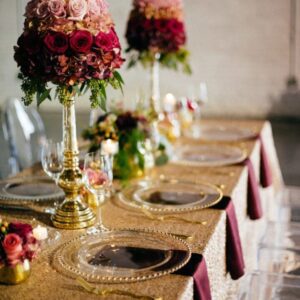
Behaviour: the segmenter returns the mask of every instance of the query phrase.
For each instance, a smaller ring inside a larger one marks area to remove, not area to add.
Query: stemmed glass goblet
[[[98,201],[99,205],[103,204],[106,198],[106,195],[109,193],[112,186],[113,177],[112,168],[112,157],[109,155],[104,155],[99,152],[87,153],[84,160],[83,176],[86,187],[92,194],[96,196]],[[96,232],[107,229],[102,225],[101,214],[101,207],[97,207],[97,219],[98,219],[96,227],[92,229],[91,233]]]
[[[63,143],[61,142],[54,142],[51,140],[47,140],[42,147],[42,153],[41,158],[43,169],[48,176],[52,178],[55,182],[57,185],[59,177],[63,169]]]

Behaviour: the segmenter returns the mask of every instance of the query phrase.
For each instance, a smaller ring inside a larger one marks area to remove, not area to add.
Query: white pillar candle
[[[170,93],[169,93],[167,94],[166,94],[163,100],[164,111],[165,110],[167,112],[173,112],[175,109],[177,101],[174,95]]]
[[[48,231],[46,227],[43,227],[39,225],[37,227],[33,229],[33,235],[36,239],[40,241],[44,240],[48,238]]]
[[[101,152],[102,154],[111,155],[115,155],[119,150],[119,146],[118,142],[110,139],[106,139],[108,140],[104,140],[101,144]]]

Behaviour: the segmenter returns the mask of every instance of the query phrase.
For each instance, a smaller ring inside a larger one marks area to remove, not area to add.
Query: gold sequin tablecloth
[[[246,167],[239,165],[215,168],[207,168],[180,166],[170,164],[154,169],[157,175],[168,177],[177,177],[189,180],[198,180],[212,183],[222,187],[224,194],[231,197],[235,205],[246,265],[247,270],[254,269],[255,263],[257,241],[264,228],[267,220],[276,219],[276,208],[275,197],[281,190],[283,183],[279,165],[274,145],[271,127],[269,122],[259,121],[204,121],[220,125],[225,124],[250,128],[261,135],[267,150],[270,166],[272,170],[273,183],[271,187],[261,190],[264,212],[263,218],[257,221],[251,221],[247,216],[247,179],[248,173]],[[182,223],[177,221],[162,222],[145,218],[141,213],[125,209],[114,199],[105,204],[102,209],[102,219],[106,227],[119,228],[150,228],[169,233],[193,235],[194,239],[191,243],[193,252],[203,254],[206,260],[211,288],[212,298],[218,300],[226,299],[230,293],[235,293],[238,282],[231,280],[230,275],[226,273],[225,257],[226,219],[225,211],[213,209],[208,209],[180,214],[191,219],[208,221],[206,226]],[[0,300],[30,299],[65,300],[70,299],[74,300],[81,299],[100,299],[99,296],[87,293],[73,280],[66,277],[57,272],[52,268],[50,260],[46,255],[32,263],[32,273],[30,277],[25,283],[15,286],[8,286],[0,285]],[[193,299],[193,281],[192,277],[171,274],[163,277],[147,281],[127,284],[99,285],[101,287],[117,288],[140,294],[144,294],[165,299]],[[233,143],[245,149],[254,166],[257,177],[259,179],[260,161],[260,143],[258,139]],[[0,216],[9,219],[30,220],[30,216],[0,210]],[[62,242],[83,232],[62,231]],[[38,166],[20,174],[19,176],[26,176],[33,173],[41,172]],[[178,143],[199,143],[199,141],[182,138]],[[109,299],[127,299],[122,296],[109,296]]]

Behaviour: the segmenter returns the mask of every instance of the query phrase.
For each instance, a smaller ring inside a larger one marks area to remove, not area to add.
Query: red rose
[[[118,37],[113,28],[108,33],[100,32],[99,32],[95,38],[95,42],[94,40],[95,45],[105,51],[111,51],[115,48],[120,48],[120,45]]]
[[[22,254],[23,252],[22,243],[22,239],[16,234],[12,233],[6,235],[2,243],[3,248],[6,255],[7,262],[8,264],[13,266],[17,264],[21,261]]]
[[[15,222],[13,222],[9,224],[8,231],[10,233],[16,234],[22,238],[25,244],[27,241],[32,234],[32,226],[28,224],[21,223]]]
[[[25,49],[27,53],[31,54],[35,54],[39,52],[41,44],[38,35],[34,32],[30,32],[26,34],[24,33],[20,36],[17,42],[17,43],[20,47]]]
[[[62,54],[66,52],[68,48],[68,36],[65,34],[61,32],[49,32],[45,37],[44,39],[44,43],[49,50],[53,53],[60,54]]]
[[[86,53],[90,51],[93,41],[93,37],[91,33],[89,31],[83,30],[76,30],[71,34],[70,41],[70,46],[73,51],[80,53]]]
[[[175,19],[170,19],[167,25],[168,30],[169,30],[175,35],[181,34],[184,33],[184,26],[182,22]]]

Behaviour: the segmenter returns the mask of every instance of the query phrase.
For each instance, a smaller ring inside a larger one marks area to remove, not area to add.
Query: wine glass
[[[48,140],[43,144],[42,149],[42,153],[41,158],[43,169],[48,176],[52,178],[55,182],[57,185],[59,177],[63,169],[63,143],[61,142],[53,142],[52,140]]]
[[[112,166],[112,159],[111,155],[104,155],[99,152],[93,152],[85,155],[83,172],[83,179],[87,189],[93,194],[97,197],[97,201],[100,205],[104,203],[107,194],[109,193],[112,186],[113,177]],[[91,233],[97,232],[100,230],[107,229],[102,225],[101,218],[101,211],[99,206],[98,211],[98,223],[95,227],[90,230]]]
[[[208,102],[208,99],[207,86],[205,82],[201,82],[194,85],[190,85],[188,89],[188,93],[187,97],[189,107],[194,109],[195,122],[200,120],[202,107]]]

